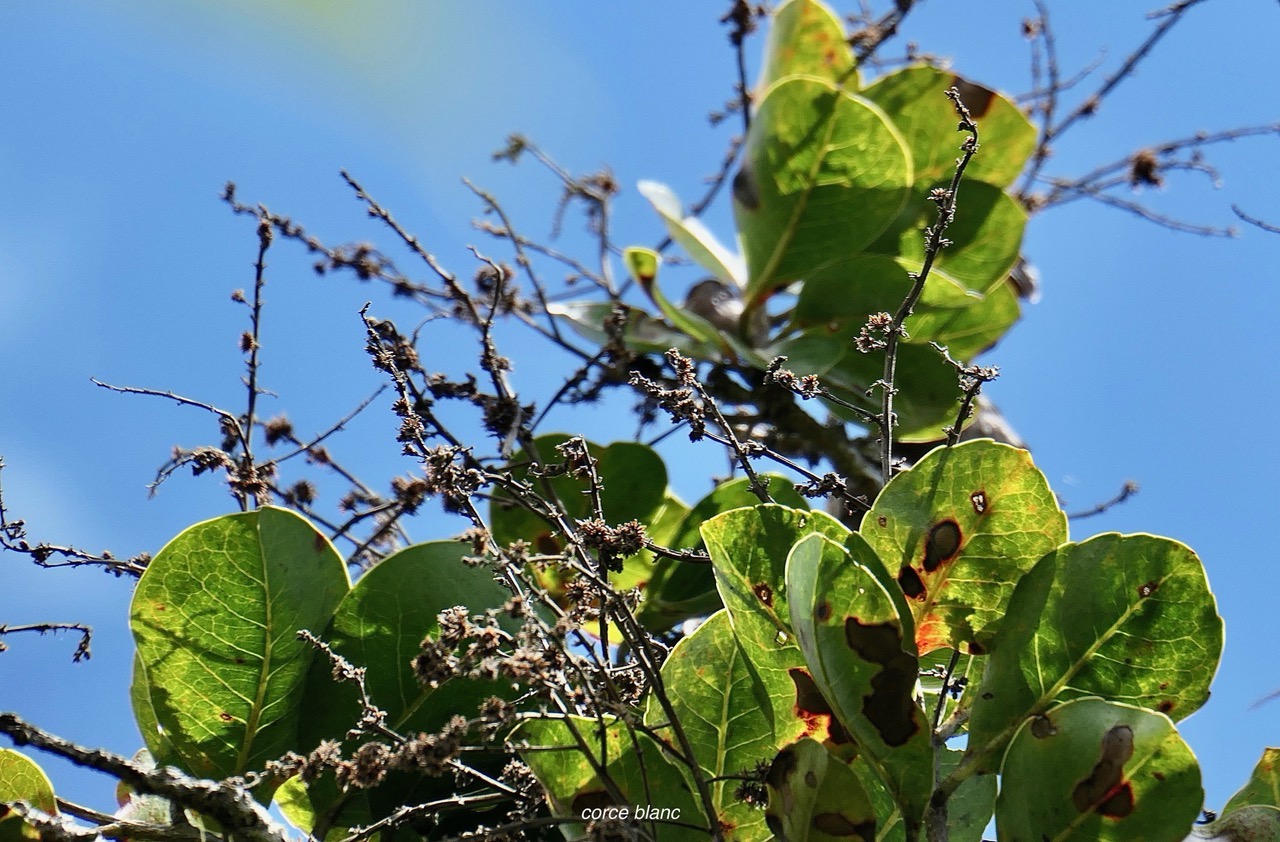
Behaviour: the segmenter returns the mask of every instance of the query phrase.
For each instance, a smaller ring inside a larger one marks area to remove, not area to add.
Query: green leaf
[[[286,819],[296,828],[309,835],[315,827],[318,816],[321,811],[316,808],[307,785],[296,777],[290,777],[274,792],[274,802]],[[333,827],[326,835],[326,840],[341,840],[349,835],[349,829],[344,827]]]
[[[701,532],[712,560],[717,586],[725,606],[733,616],[735,631],[747,649],[773,647],[780,631],[786,637],[791,636],[791,619],[787,604],[786,559],[791,547],[804,536],[817,532],[841,542],[851,531],[836,519],[822,512],[803,511],[776,505],[762,505],[728,511],[702,524]]]
[[[897,311],[915,283],[909,274],[921,267],[888,255],[858,254],[847,259],[835,261],[818,268],[806,280],[799,295],[793,317],[798,327],[829,326],[832,322],[845,323],[848,336],[856,335],[872,313]],[[963,309],[981,300],[943,272],[930,273],[916,311],[940,309],[951,311]],[[912,339],[918,339],[916,332],[909,330]]]
[[[1250,805],[1236,810],[1209,824],[1194,826],[1184,842],[1197,842],[1202,839],[1208,842],[1280,842],[1280,808],[1264,805]]]
[[[137,726],[147,748],[154,760],[160,765],[174,765],[178,763],[174,750],[158,721],[151,699],[150,690],[150,683],[146,675],[146,668],[139,655],[135,652],[130,690],[130,698]]]
[[[1001,770],[1002,787],[996,806],[997,829],[1000,839],[1044,839],[1101,842],[1142,839],[1146,842],[1178,842],[1188,834],[1203,802],[1199,766],[1167,716],[1137,707],[1094,698],[1075,700],[1024,722],[1012,740]]]
[[[686,334],[697,342],[709,344],[717,342],[721,335],[718,329],[704,318],[674,304],[665,296],[657,282],[658,271],[661,264],[661,256],[649,248],[629,247],[624,250],[624,261],[630,273],[666,319],[680,331]]]
[[[439,636],[438,613],[462,605],[471,615],[502,606],[511,593],[494,581],[492,571],[463,563],[470,546],[452,540],[415,544],[388,557],[364,574],[341,602],[323,636],[335,652],[366,670],[365,687],[372,701],[387,714],[387,726],[402,734],[438,731],[454,715],[475,716],[479,704],[487,697],[511,695],[510,686],[501,682],[453,679],[434,689],[422,685],[414,675],[411,662],[424,638]],[[310,713],[300,729],[299,742],[307,752],[326,739],[341,740],[360,718],[361,710],[357,689],[350,683],[335,682],[329,660],[316,658],[307,680],[302,704]],[[394,774],[377,790],[342,799],[328,775],[310,786],[312,803],[323,813],[366,796],[375,820],[411,798],[442,797],[452,791],[453,780],[428,778],[420,775]],[[501,623],[509,632],[517,631],[518,622],[506,616]],[[343,814],[341,822],[351,821],[350,814]]]
[[[893,406],[898,425],[895,429],[895,439],[905,442],[935,441],[945,436],[944,427],[953,424],[958,413],[960,393],[956,371],[931,347],[903,343],[898,347],[896,385],[899,391]],[[794,339],[778,345],[778,353],[788,357],[787,366],[798,375],[818,374],[826,388],[836,397],[875,414],[881,410],[880,396],[871,386],[884,377],[884,357],[882,352],[862,353],[852,346],[852,340],[839,332],[832,334],[824,327],[817,327]],[[834,414],[847,421],[867,426],[865,418],[837,404],[823,401]]]
[[[814,76],[854,90],[859,86],[854,69],[854,57],[846,39],[842,22],[826,5],[816,0],[790,0],[775,10],[769,33],[758,89],[763,90],[784,77],[795,75]]]
[[[1228,802],[1223,811],[1225,815],[1249,805],[1266,805],[1280,808],[1280,748],[1270,748],[1265,749],[1249,780]]]
[[[852,534],[842,523],[824,513],[800,511],[776,505],[759,505],[726,512],[704,523],[700,530],[712,559],[718,591],[732,619],[735,635],[761,678],[771,702],[775,738],[781,744],[806,736],[848,746],[849,737],[835,721],[835,714],[818,689],[791,630],[786,591],[785,560],[796,540],[815,531],[840,541]]]
[[[770,798],[766,814],[769,827],[780,842],[822,842],[855,838],[870,840],[879,838],[876,812],[868,795],[850,767],[812,739],[804,739],[778,752],[765,778]]]
[[[693,793],[654,740],[645,733],[629,730],[619,720],[607,723],[603,736],[597,720],[581,717],[548,717],[525,720],[509,739],[513,744],[528,746],[520,755],[545,789],[553,815],[560,817],[582,817],[586,810],[613,807],[627,809],[629,819],[635,818],[635,808],[664,811],[659,821],[641,821],[641,825],[659,842],[706,842],[706,820]],[[567,838],[580,838],[585,831],[581,824],[562,825]],[[673,819],[691,826],[672,824]]]
[[[720,610],[676,645],[661,669],[666,694],[709,786],[723,826],[731,827],[734,840],[768,839],[763,813],[735,797],[739,776],[752,770],[757,763],[772,758],[781,746],[774,736],[770,701],[759,676],[734,636],[728,613]],[[656,697],[650,694],[644,719],[669,746],[678,751],[680,745],[668,724],[672,720]],[[694,784],[688,769],[679,766],[691,790]]]
[[[875,838],[876,842],[907,842],[907,832],[900,805],[895,802],[894,797],[864,757],[858,756],[849,761],[849,768],[858,779],[873,804],[877,818],[878,829]]]
[[[893,477],[862,521],[861,533],[898,578],[916,620],[917,643],[922,654],[944,647],[980,654],[988,647],[987,632],[1003,615],[1018,579],[1048,552],[1067,539],[1066,519],[1044,477],[1025,451],[986,439],[933,450],[912,468]]]
[[[637,183],[637,189],[650,203],[663,219],[671,239],[682,247],[693,260],[717,278],[740,289],[746,285],[746,269],[741,256],[728,251],[697,217],[685,215],[682,203],[673,191],[665,184],[648,180]]]
[[[1021,318],[1020,305],[1016,291],[1010,283],[1000,283],[963,309],[920,309],[906,321],[905,326],[909,333],[908,342],[936,342],[946,346],[955,359],[967,361],[994,345]]]
[[[1080,544],[1068,544],[1046,555],[1018,584],[993,647],[970,725],[970,752],[988,769],[1019,722],[1048,708],[1054,701],[1093,695],[1125,700],[1182,720],[1206,701],[1222,648],[1222,625],[1199,558],[1183,544],[1157,536],[1104,534]]]
[[[721,344],[717,341],[700,341],[654,317],[643,310],[627,305],[617,305],[623,308],[627,320],[621,335],[626,347],[638,353],[660,354],[673,347],[685,355],[698,359],[719,359]],[[608,344],[610,337],[604,326],[613,315],[614,305],[608,302],[593,301],[549,302],[547,309],[552,315],[568,321],[573,330],[586,339],[600,346]]]
[[[711,566],[662,557],[654,560],[637,617],[647,628],[656,630],[669,628],[687,619],[708,614],[718,609],[721,604]],[[721,484],[686,513],[666,545],[674,549],[697,549],[704,546],[699,531],[702,523],[723,512],[756,504],[760,501],[750,490],[750,478],[742,477]],[[770,495],[777,503],[797,509],[808,510],[808,501],[794,489],[794,485],[788,478],[775,474],[762,474],[761,478],[768,483]]]
[[[998,187],[966,177],[962,181],[957,194],[955,218],[945,231],[945,238],[952,243],[938,253],[933,266],[975,293],[985,294],[1004,282],[1019,257],[1025,227],[1028,218],[1026,210],[1014,199]],[[919,182],[914,186],[906,203],[887,231],[868,247],[867,251],[901,258],[922,265],[926,251],[926,230],[937,222],[937,205],[928,198],[932,189],[950,187],[949,179],[938,182]]]
[[[997,776],[993,774],[973,775],[965,779],[947,801],[947,812],[948,842],[980,842],[993,815],[997,796]],[[962,751],[943,748],[940,755],[940,772],[944,777],[959,767],[963,755]]]
[[[349,585],[345,562],[327,538],[297,514],[271,506],[201,522],[178,535],[158,553],[137,584],[131,610],[131,624],[146,689],[135,692],[136,714],[143,728],[156,727],[186,770],[201,777],[224,778],[259,768],[268,760],[298,749],[298,728],[303,716],[301,689],[316,650],[296,636],[298,629],[323,630]]]
[[[816,271],[806,280],[799,295],[793,317],[796,325],[804,329],[819,327],[851,344],[870,314],[896,311],[913,286],[912,273],[923,269],[919,262],[883,255],[863,254],[830,264]],[[968,360],[1000,339],[1020,315],[1017,295],[1008,283],[999,284],[984,296],[977,295],[939,269],[929,273],[921,299],[905,323],[908,344],[944,343],[957,359]]]
[[[919,667],[913,645],[911,616],[898,589],[882,584],[882,567],[872,548],[855,535],[850,535],[843,546],[819,534],[803,537],[791,551],[785,568],[792,626],[814,680],[842,724],[853,737],[860,753],[893,795],[906,820],[908,837],[919,827],[932,790],[934,755],[930,725],[913,697]]]
[[[907,198],[913,178],[910,157],[897,130],[878,107],[823,80],[809,77],[788,77],[767,89],[754,117],[744,153],[744,164],[734,181],[734,213],[744,245],[749,275],[748,307],[757,305],[775,289],[805,276],[818,267],[864,249],[894,220]]]
[[[646,523],[646,536],[661,546],[676,547],[675,535],[691,509],[668,488],[665,495],[663,504],[654,511]],[[644,600],[649,598],[649,591],[658,560],[651,551],[645,550],[624,560],[622,571],[609,577],[614,586],[620,590],[641,589],[643,602],[637,612],[637,618],[644,612]]]
[[[597,475],[602,485],[601,503],[605,519],[609,524],[621,524],[634,519],[646,523],[664,503],[667,484],[667,472],[660,456],[651,448],[638,443],[620,442],[604,447],[587,442],[588,453],[598,460]],[[495,541],[504,545],[523,539],[538,553],[556,553],[563,547],[563,540],[546,521],[501,494],[495,494],[489,511]],[[589,480],[564,475],[547,479],[529,477],[527,468],[518,468],[512,472],[517,479],[530,482],[540,491],[548,489],[565,509],[570,521],[592,517]],[[539,436],[535,441],[538,462],[545,464],[564,463],[564,457],[555,449],[570,439],[570,435],[555,433]],[[530,457],[522,450],[512,459],[515,465],[525,464]]]
[[[1001,95],[947,71],[925,66],[907,67],[882,77],[863,91],[863,95],[889,113],[905,138],[913,156],[918,181],[936,181],[952,174],[965,135],[957,131],[958,117],[952,103],[944,94],[947,89],[955,85],[979,129],[980,148],[966,169],[967,177],[1002,187],[1009,186],[1021,171],[1035,146],[1036,130],[1018,107]]]
[[[19,752],[8,749],[0,749],[0,842],[31,842],[40,838],[39,832],[22,820],[4,804],[23,802],[49,815],[56,815],[58,811],[52,784],[39,765]]]
[[[323,637],[336,653],[366,669],[365,686],[370,697],[387,715],[387,725],[396,731],[432,731],[442,727],[454,714],[474,715],[476,706],[487,697],[501,694],[502,683],[454,679],[434,689],[422,685],[415,677],[411,662],[425,637],[439,637],[438,613],[457,606],[465,607],[470,615],[501,607],[512,593],[496,582],[490,569],[463,563],[471,548],[457,541],[437,541],[412,545],[388,557],[364,574],[339,605]],[[306,686],[305,705],[312,713],[300,730],[305,748],[310,749],[325,739],[341,739],[360,716],[359,696],[353,684],[333,681],[328,659],[316,659]],[[502,624],[510,631],[517,630],[519,623],[505,616]]]

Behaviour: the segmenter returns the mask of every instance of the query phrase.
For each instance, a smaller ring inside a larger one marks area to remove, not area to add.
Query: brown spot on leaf
[[[1112,818],[1123,818],[1132,813],[1134,806],[1134,797],[1131,786],[1127,781],[1117,789],[1101,804],[1096,808],[1099,814]]]
[[[757,598],[766,606],[772,607],[773,602],[773,597],[771,588],[766,583],[758,583],[751,589]]]
[[[981,656],[987,654],[987,649],[983,644],[977,641],[971,641],[966,644],[968,654]]]
[[[880,527],[887,527],[887,517],[882,515],[877,518],[877,522]]]
[[[815,610],[814,617],[817,622],[824,623],[832,617],[832,611],[830,603],[824,600],[815,606]]]
[[[957,75],[953,75],[949,86],[957,89],[961,100],[974,118],[980,118],[986,115],[995,99],[995,93],[989,89],[968,81]]]
[[[163,603],[153,603],[153,610],[157,612],[163,612],[167,610],[167,605]]]
[[[1121,724],[1113,727],[1103,736],[1099,759],[1088,776],[1078,783],[1072,793],[1073,806],[1082,814],[1091,810],[1113,818],[1122,818],[1132,812],[1134,801],[1131,787],[1123,776],[1123,766],[1134,754],[1134,735],[1131,727]]]
[[[541,532],[535,539],[534,543],[537,548],[539,553],[546,555],[553,555],[559,552],[559,545],[549,532]]]
[[[219,717],[222,721],[227,722],[233,721],[234,717],[229,713],[224,711],[219,713]]]
[[[313,548],[316,553],[324,552],[326,541],[323,535],[319,533],[316,533],[313,539]]]
[[[979,490],[970,495],[971,503],[975,513],[979,515],[985,514],[987,509],[987,498],[984,490]]]
[[[1159,587],[1159,583],[1154,580],[1151,580],[1141,585],[1138,590],[1139,597],[1144,599],[1151,596]]]
[[[754,211],[760,208],[760,199],[758,187],[753,176],[746,166],[739,169],[732,182],[732,191],[735,199],[748,211]]]
[[[863,696],[862,712],[876,729],[885,743],[890,746],[903,746],[919,730],[912,713],[916,710],[912,697],[918,669],[917,659],[902,649],[902,631],[896,622],[863,624],[856,618],[850,617],[845,620],[845,641],[863,660],[882,667],[871,680],[871,692]]]
[[[909,565],[904,565],[901,569],[897,579],[906,597],[910,599],[914,599],[922,597],[925,593],[925,586],[919,574]]]
[[[792,668],[788,671],[794,685],[796,694],[796,700],[793,710],[797,718],[805,723],[805,736],[813,736],[822,737],[822,732],[826,731],[826,739],[836,745],[849,744],[853,740],[836,718],[833,711],[811,676],[806,670],[799,668]]]
[[[804,780],[806,786],[816,789],[819,783],[816,775],[811,769],[805,773]]]
[[[931,528],[925,541],[925,553],[923,563],[923,568],[926,573],[931,573],[938,569],[942,564],[953,559],[959,551],[962,543],[962,535],[959,525],[951,518],[938,523]]]
[[[1039,715],[1033,719],[1030,728],[1032,736],[1038,739],[1043,739],[1055,735],[1057,731],[1050,718],[1045,715]]]
[[[1167,714],[1171,712],[1175,707],[1175,703],[1171,700],[1166,699],[1160,702],[1157,709],[1161,712]]]
[[[811,823],[813,828],[821,833],[835,837],[854,838],[870,842],[875,842],[875,820],[855,822],[843,814],[834,812],[823,812],[814,815]]]

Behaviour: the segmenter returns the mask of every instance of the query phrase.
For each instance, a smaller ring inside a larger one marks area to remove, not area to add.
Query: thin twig
[[[1069,520],[1079,520],[1099,515],[1125,502],[1139,491],[1139,484],[1132,480],[1127,480],[1119,493],[1110,499],[1095,505],[1090,509],[1066,515]]]
[[[923,265],[919,272],[913,274],[913,286],[902,303],[885,333],[885,361],[883,380],[878,384],[882,392],[882,408],[879,420],[882,481],[887,485],[892,475],[892,433],[894,424],[893,405],[898,345],[903,333],[903,326],[923,292],[928,276],[939,253],[949,242],[945,240],[944,233],[954,218],[957,198],[963,173],[979,146],[978,128],[961,99],[957,90],[953,87],[946,92],[960,118],[959,131],[967,132],[969,136],[961,146],[963,154],[957,161],[957,167],[949,187],[944,191],[935,191],[931,198],[938,203],[937,220],[925,231],[926,247]]]
[[[80,662],[91,658],[91,648],[92,630],[89,626],[79,623],[36,623],[14,625],[0,624],[0,637],[10,634],[29,632],[35,632],[42,635],[52,632],[65,631],[76,631],[80,633],[81,638],[73,654],[73,662]],[[0,642],[0,651],[4,651],[5,645]]]

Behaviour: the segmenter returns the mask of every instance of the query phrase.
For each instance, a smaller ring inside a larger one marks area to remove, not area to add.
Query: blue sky
[[[732,57],[718,19],[724,4],[681,0],[642,3],[520,2],[379,3],[122,0],[116,3],[0,4],[0,159],[6,170],[0,208],[0,444],[6,500],[36,538],[126,554],[156,550],[185,526],[233,508],[217,481],[176,476],[150,501],[145,487],[172,447],[213,441],[213,422],[198,410],[97,390],[88,378],[171,390],[237,409],[244,401],[237,338],[245,323],[229,292],[252,284],[253,228],[216,199],[227,179],[239,183],[242,198],[294,216],[328,242],[393,239],[366,217],[336,173],[348,168],[460,275],[474,270],[466,244],[502,254],[469,224],[481,211],[461,176],[499,195],[521,230],[546,236],[557,185],[534,167],[491,163],[508,132],[523,131],[575,173],[611,165],[622,185],[614,231],[620,244],[655,242],[661,226],[633,186],[642,177],[666,182],[690,199],[717,165],[733,124],[711,130],[704,115],[730,97]],[[1251,707],[1280,683],[1267,658],[1274,635],[1270,605],[1280,594],[1267,541],[1280,488],[1276,346],[1278,237],[1244,226],[1234,241],[1175,234],[1106,208],[1080,203],[1034,218],[1024,247],[1042,272],[1043,298],[989,357],[1004,373],[990,389],[1070,509],[1088,508],[1134,478],[1143,491],[1123,508],[1071,527],[1076,539],[1107,530],[1162,533],[1186,542],[1202,555],[1227,625],[1227,648],[1210,703],[1181,727],[1204,767],[1209,807],[1219,807],[1246,778],[1264,746],[1280,744],[1280,703]],[[1277,119],[1272,48],[1280,39],[1280,10],[1270,0],[1226,0],[1197,7],[1134,78],[1060,145],[1048,171],[1073,175],[1159,140]],[[67,737],[129,753],[139,745],[125,693],[132,646],[125,625],[130,584],[90,570],[39,571],[17,556],[0,557],[0,622],[87,621],[98,629],[92,662],[71,666],[72,640],[13,636],[0,660],[0,709],[15,709]],[[413,324],[413,311],[343,277],[316,278],[302,250],[282,244],[271,252],[262,377],[302,432],[322,430],[379,385],[362,352],[361,304]],[[1029,2],[935,3],[910,17],[905,36],[975,80],[1013,93],[1028,88],[1027,48],[1018,31]],[[1202,222],[1233,225],[1230,203],[1280,222],[1280,137],[1213,147],[1224,186],[1186,175],[1142,196],[1159,209]],[[1065,73],[1101,58],[1110,70],[1147,31],[1146,4],[1092,1],[1053,7]],[[410,469],[393,444],[394,419],[373,410],[333,444],[337,454],[377,481]],[[723,458],[672,438],[666,453],[677,492],[696,500]],[[544,401],[561,360],[514,331],[506,350],[539,349],[513,376],[530,397]],[[561,414],[552,425],[606,441],[631,428],[618,407]],[[107,779],[56,773],[54,782],[71,799],[102,806],[111,798]],[[425,349],[429,365],[460,373],[470,357],[447,342]],[[421,539],[453,532],[455,523],[428,513],[414,527]],[[727,241],[732,232],[726,208],[717,205],[707,221]],[[570,223],[561,246],[578,245]]]

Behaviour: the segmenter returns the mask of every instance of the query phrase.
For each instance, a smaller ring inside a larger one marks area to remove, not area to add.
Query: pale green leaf
[[[199,523],[177,536],[158,553],[136,586],[130,620],[147,692],[135,691],[134,700],[150,699],[135,712],[144,726],[158,728],[165,743],[186,770],[201,777],[222,778],[261,768],[266,761],[298,748],[298,729],[303,716],[301,689],[317,651],[296,636],[299,629],[324,630],[349,584],[345,562],[326,537],[299,515],[283,509],[266,507]]]
[[[1001,769],[1001,788],[996,807],[997,831],[1001,839],[1037,840],[1050,839],[1060,842],[1119,842],[1136,839],[1145,842],[1178,842],[1188,835],[1203,803],[1199,766],[1168,717],[1153,711],[1096,698],[1077,699],[1024,722],[1013,738]]]

